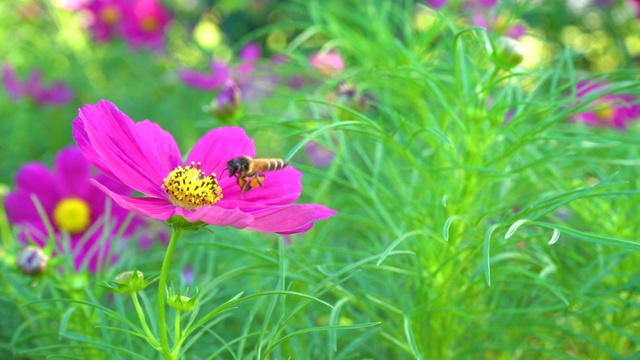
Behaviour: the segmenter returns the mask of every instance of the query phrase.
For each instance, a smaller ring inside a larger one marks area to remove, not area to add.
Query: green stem
[[[160,339],[161,352],[166,359],[172,359],[169,343],[166,319],[166,311],[165,307],[166,293],[166,285],[169,267],[171,259],[181,232],[182,231],[173,226],[173,230],[163,263],[159,280],[158,297],[158,323]]]
[[[144,331],[148,341],[154,348],[158,349],[159,345],[155,338],[155,337],[149,328],[143,311],[139,302],[136,292],[131,293],[131,297],[142,327]]]
[[[177,358],[180,351],[181,343],[182,343],[181,336],[181,315],[182,311],[178,310],[176,310],[174,329],[175,337],[175,346],[171,355]]]

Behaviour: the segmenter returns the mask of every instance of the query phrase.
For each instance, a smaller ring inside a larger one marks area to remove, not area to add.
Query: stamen
[[[207,176],[200,169],[201,163],[190,162],[192,163],[185,167],[179,166],[169,173],[167,177],[163,180],[164,184],[162,186],[169,196],[173,204],[181,207],[185,209],[196,209],[202,206],[208,206],[213,205],[223,197],[222,190],[218,184],[215,173]]]

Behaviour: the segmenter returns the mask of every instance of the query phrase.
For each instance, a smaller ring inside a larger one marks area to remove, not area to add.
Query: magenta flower
[[[633,95],[627,94],[604,94],[604,88],[606,84],[602,82],[595,82],[590,80],[580,82],[576,86],[578,100],[587,97],[591,97],[599,93],[603,94],[592,102],[592,107],[589,111],[573,114],[570,119],[571,121],[582,122],[590,126],[603,127],[608,127],[622,130],[626,129],[629,123],[640,119],[640,107],[637,100]]]
[[[22,98],[30,98],[42,105],[62,105],[72,100],[74,96],[74,92],[66,85],[59,81],[55,82],[49,86],[44,85],[42,79],[42,73],[37,70],[31,71],[26,81],[23,82],[18,78],[14,68],[10,64],[5,64],[2,69],[3,84],[9,95],[14,100],[18,100]]]
[[[73,123],[73,135],[83,153],[91,163],[114,179],[148,197],[131,197],[112,191],[101,180],[93,180],[94,184],[122,206],[137,213],[160,220],[168,220],[174,216],[179,216],[192,223],[199,222],[208,224],[284,234],[303,232],[311,228],[315,221],[327,219],[337,212],[321,205],[309,204],[294,204],[301,192],[301,173],[290,166],[280,171],[267,173],[262,186],[242,195],[235,178],[227,176],[218,179],[215,174],[222,174],[229,160],[241,156],[254,156],[255,150],[252,141],[240,127],[224,127],[211,130],[196,143],[184,162],[174,138],[158,125],[147,120],[135,123],[110,102],[102,100],[97,105],[86,105],[79,110],[79,115]]]
[[[53,236],[59,245],[60,251],[64,251],[63,240],[68,236],[75,268],[78,271],[86,265],[93,273],[103,266],[111,249],[111,243],[130,213],[116,204],[112,204],[109,213],[105,214],[108,197],[89,183],[94,179],[118,194],[125,194],[131,190],[101,174],[92,175],[90,165],[76,146],[62,149],[56,156],[53,170],[38,162],[29,163],[20,168],[16,176],[16,190],[6,195],[5,204],[8,220],[20,229],[20,240],[27,245],[32,241],[37,246],[44,247],[50,235],[32,197],[35,197],[46,215],[46,221],[53,227]],[[124,232],[125,236],[130,236],[139,223],[139,218],[134,218]],[[108,229],[103,225],[108,221]],[[106,235],[106,241],[101,239]],[[104,242],[104,249],[100,246]]]
[[[158,50],[163,49],[166,30],[171,20],[171,16],[159,0],[134,0],[126,14],[123,24],[123,34],[127,42],[134,48],[145,46]]]
[[[326,52],[317,52],[312,54],[309,58],[310,64],[317,68],[320,72],[327,76],[335,76],[339,74],[343,71],[345,66],[344,61],[339,53],[335,50],[331,50]]]
[[[94,0],[85,4],[83,8],[88,15],[87,19],[88,23],[87,25],[89,30],[97,42],[105,42],[110,40],[115,36],[120,34],[122,30],[122,25],[125,17],[130,11],[130,1],[124,0]]]

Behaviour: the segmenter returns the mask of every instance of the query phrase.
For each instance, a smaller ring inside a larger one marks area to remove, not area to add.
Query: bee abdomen
[[[270,159],[261,159],[264,161],[263,164],[261,171],[263,171],[267,172],[281,170],[288,166],[288,162],[282,159],[272,158]]]

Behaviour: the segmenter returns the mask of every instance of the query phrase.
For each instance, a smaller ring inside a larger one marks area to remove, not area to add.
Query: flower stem
[[[161,352],[166,359],[172,359],[169,345],[167,324],[166,319],[165,298],[166,300],[166,285],[170,263],[173,253],[181,232],[182,231],[173,226],[173,232],[170,239],[163,263],[159,280],[158,295],[158,322],[161,350]]]
[[[175,348],[173,349],[172,356],[176,357],[177,358],[180,351],[181,343],[182,343],[181,336],[181,315],[182,311],[178,310],[176,310],[175,321],[174,329],[175,337]]]
[[[144,312],[141,307],[136,292],[131,293],[131,297],[142,327],[144,331],[148,341],[153,347],[158,349],[159,345],[154,335],[149,328],[145,317]]]

